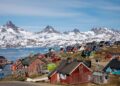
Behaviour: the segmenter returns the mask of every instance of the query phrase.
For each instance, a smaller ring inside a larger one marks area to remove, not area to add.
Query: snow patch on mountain
[[[71,31],[69,31],[62,33],[56,30],[51,26],[49,26],[49,25],[45,27],[42,31],[34,33],[32,32],[26,31],[23,29],[19,27],[18,27],[10,21],[9,20],[6,24],[0,27],[0,46],[1,48],[8,47],[6,48],[11,47],[42,47],[59,46],[65,46],[74,44],[79,43],[79,44],[89,42],[95,41],[110,40],[114,41],[119,40],[120,40],[120,31],[112,30],[114,29],[102,28],[94,28],[90,30],[92,31],[82,32],[78,30],[80,29],[75,29]]]

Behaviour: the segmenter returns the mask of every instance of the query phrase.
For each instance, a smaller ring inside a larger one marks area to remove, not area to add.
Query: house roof
[[[82,62],[78,61],[74,60],[76,61],[72,61],[71,63],[68,63],[63,67],[64,68],[60,70],[59,73],[66,74],[66,75],[70,75],[78,66],[82,64],[83,65],[89,70],[92,71],[85,63],[87,62]]]
[[[111,53],[109,54],[116,55],[120,55],[120,53]]]
[[[5,66],[6,65],[0,65],[0,69],[3,69]]]
[[[60,65],[53,71],[47,76],[50,77],[56,72],[64,74],[69,75],[81,64],[85,66],[86,67],[91,71],[85,63],[84,61],[84,63],[76,60],[69,62],[66,60],[62,60],[64,61],[61,61]]]
[[[67,61],[66,60],[62,60],[59,66],[49,74],[48,73],[48,77],[50,77],[56,72],[58,72],[66,65]]]
[[[66,63],[64,67],[62,68],[60,68],[62,69],[58,71],[63,74],[68,74],[69,75],[72,71],[72,70],[76,69],[74,68],[80,64],[80,62],[74,61],[70,63]]]
[[[21,60],[22,64],[25,66],[29,66],[31,63],[37,59],[37,56],[32,56],[34,57],[27,57]]]
[[[0,56],[0,59],[7,59],[3,56]]]
[[[120,61],[119,60],[115,58],[116,59],[112,59],[104,68],[103,71],[106,71],[109,66],[112,70],[113,69],[120,70]]]

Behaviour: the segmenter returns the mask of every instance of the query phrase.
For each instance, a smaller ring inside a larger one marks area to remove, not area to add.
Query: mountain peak
[[[75,28],[72,32],[76,33],[80,33],[79,29],[77,29]]]
[[[47,30],[51,31],[54,31],[54,28],[53,27],[48,25],[48,26],[45,27],[45,30],[49,31]]]
[[[57,31],[53,28],[54,27],[47,25],[49,26],[47,26],[40,32],[51,33],[61,33]]]
[[[12,28],[15,29],[19,28],[14,24],[13,25],[12,21],[6,21],[8,22],[4,25],[8,28]]]
[[[98,28],[92,28],[91,31],[95,32],[97,34],[101,34],[106,32],[110,32],[110,29],[109,29],[105,27],[102,28],[102,27]]]
[[[7,21],[5,25],[1,26],[2,30],[0,31],[5,32],[11,29],[16,32],[19,33],[19,31],[18,27],[14,24],[13,25],[12,21]]]

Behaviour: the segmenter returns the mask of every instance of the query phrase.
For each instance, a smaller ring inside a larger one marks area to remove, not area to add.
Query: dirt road
[[[51,85],[51,84],[48,84],[46,83],[44,84],[44,83],[30,83],[30,82],[20,82],[20,81],[2,81],[0,82],[0,86],[58,86],[58,85]],[[60,86],[60,85],[59,86]]]

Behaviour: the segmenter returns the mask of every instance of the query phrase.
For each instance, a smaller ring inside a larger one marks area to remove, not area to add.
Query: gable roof
[[[79,62],[76,62],[74,61],[70,63],[66,63],[66,65],[60,70],[58,71],[63,74],[68,74],[69,75],[75,67],[79,65]]]
[[[103,71],[106,71],[109,66],[112,70],[113,69],[120,70],[120,61],[119,60],[115,58],[116,59],[112,59],[104,68]]]
[[[52,72],[48,74],[48,77],[50,77],[57,72],[58,72],[66,65],[67,61],[66,60],[62,60],[59,66],[54,70]]]
[[[58,71],[63,74],[68,74],[68,75],[73,71],[71,70],[76,69],[74,68],[80,64],[80,62],[74,61],[70,63],[66,63],[64,67],[60,70]]]
[[[21,61],[24,66],[28,66],[39,57],[35,56],[32,56],[34,57],[27,57],[21,60]]]
[[[76,60],[69,62],[66,60],[62,60],[59,66],[47,76],[50,77],[57,72],[60,73],[64,74],[69,75],[81,64],[85,66],[88,70],[93,71],[89,68],[88,67],[85,63],[87,62],[81,62]]]
[[[3,56],[0,56],[0,59],[7,59]]]
[[[82,64],[84,66],[89,70],[91,71],[92,70],[88,68],[83,62],[74,61],[70,63],[65,64],[67,65],[62,68],[64,69],[62,69],[58,72],[63,74],[70,75],[77,67],[78,69],[78,66]]]

